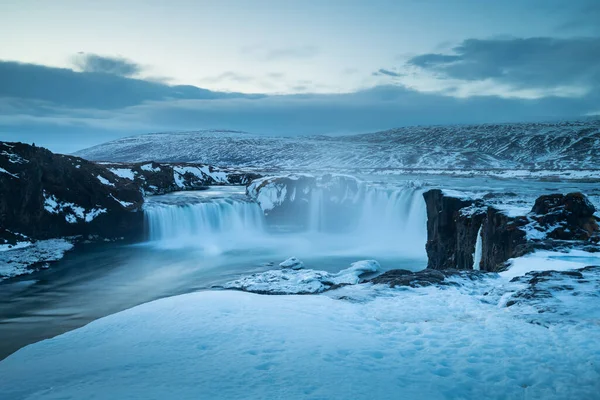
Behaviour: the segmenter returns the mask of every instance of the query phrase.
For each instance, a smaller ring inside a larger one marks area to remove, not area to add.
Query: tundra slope
[[[209,163],[217,166],[298,169],[379,170],[394,169],[488,170],[492,169],[529,170],[593,170],[599,168],[598,150],[600,146],[600,120],[560,122],[407,127],[360,135],[283,137],[258,135],[234,131],[206,131],[159,133],[124,138],[79,151],[77,155],[90,160],[140,162],[150,160],[162,162],[190,162]]]

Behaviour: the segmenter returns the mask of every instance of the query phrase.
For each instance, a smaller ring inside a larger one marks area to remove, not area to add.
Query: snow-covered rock
[[[348,268],[335,273],[310,269],[296,270],[291,269],[271,270],[260,273],[253,274],[225,284],[224,287],[230,289],[234,289],[256,293],[265,294],[303,294],[320,293],[341,285],[352,285],[357,284],[361,281],[361,277],[369,273],[377,272],[380,268],[379,263],[374,260],[362,260],[354,263]]]
[[[302,261],[295,257],[291,257],[279,264],[280,268],[290,268],[294,270],[296,270],[304,268],[304,264]]]
[[[60,260],[66,252],[73,248],[73,244],[69,241],[65,239],[50,239],[33,242],[18,242],[15,246],[4,245],[0,245],[0,280],[32,272],[36,269],[31,266],[43,267],[46,263]]]

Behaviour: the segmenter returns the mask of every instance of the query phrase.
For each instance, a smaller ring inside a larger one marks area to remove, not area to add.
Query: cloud
[[[200,81],[213,83],[228,82],[236,82],[241,83],[250,82],[256,80],[253,77],[231,71],[227,71],[222,73],[217,76],[212,77],[204,78]]]
[[[242,48],[241,51],[244,54],[251,55],[264,61],[273,61],[293,59],[305,59],[312,58],[319,54],[319,48],[311,45],[306,45],[302,46],[296,46],[281,48],[268,48],[264,46],[250,46]]]
[[[570,4],[568,9],[559,11],[568,13],[573,8],[575,8],[575,12],[569,17],[567,17],[567,21],[557,27],[559,31],[588,31],[599,33],[600,31],[600,2],[597,0],[580,0],[579,3],[582,3],[577,8]]]
[[[159,82],[130,78],[122,76],[95,72],[76,72],[69,69],[55,68],[32,64],[28,64],[6,61],[0,61],[0,97],[8,97],[48,102],[61,106],[78,108],[116,109],[136,105],[148,101],[157,101],[171,99],[208,99],[246,97],[251,96],[238,93],[221,93],[186,85],[172,86]]]
[[[418,55],[408,60],[407,64],[435,74],[439,79],[453,79],[465,81],[480,81],[491,80],[495,83],[509,85],[516,89],[580,88],[585,90],[600,87],[600,37],[553,38],[549,37],[532,38],[490,39],[468,39],[452,49],[454,54],[438,54],[434,53]]]
[[[383,69],[383,68],[373,73],[374,76],[379,76],[383,75],[393,77],[395,78],[405,76],[405,74],[396,72],[387,69]]]
[[[79,52],[73,59],[73,63],[81,72],[102,73],[126,77],[138,75],[143,69],[140,65],[132,61],[122,57],[116,57],[102,56],[95,54]]]

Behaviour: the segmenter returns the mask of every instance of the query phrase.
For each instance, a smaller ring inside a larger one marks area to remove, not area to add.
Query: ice
[[[348,268],[335,273],[310,269],[306,270],[295,270],[291,269],[275,270],[270,270],[265,272],[253,274],[225,284],[225,288],[244,290],[244,291],[267,294],[300,294],[319,293],[330,289],[338,285],[354,285],[359,283],[362,276],[368,273],[372,273],[378,271],[380,267],[379,263],[374,260],[362,260],[354,263]]]
[[[305,266],[304,265],[302,261],[295,257],[291,257],[279,264],[280,268],[289,268],[297,270],[297,269],[301,269]]]
[[[11,249],[3,248],[7,245],[0,246],[3,250],[0,254],[0,280],[10,277],[33,272],[29,267],[33,265],[52,261],[56,261],[62,258],[65,252],[70,250],[74,247],[70,242],[64,239],[51,239],[32,243],[28,242],[20,242]]]
[[[545,327],[515,317],[520,309],[499,307],[456,288],[441,290],[435,287],[399,290],[386,289],[380,286],[358,285],[339,290],[354,300],[346,301],[323,295],[305,296],[266,296],[230,291],[207,291],[162,299],[93,322],[82,328],[24,348],[0,363],[0,378],[5,398],[49,399],[88,398],[92,393],[95,399],[135,398],[140,399],[357,399],[594,399],[600,391],[600,367],[598,363],[600,326],[577,320]]]

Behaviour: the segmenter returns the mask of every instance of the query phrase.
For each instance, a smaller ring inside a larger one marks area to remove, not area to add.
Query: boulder
[[[540,196],[536,201],[532,209],[530,217],[538,223],[538,230],[542,230],[547,231],[547,237],[559,240],[589,240],[593,238],[597,238],[599,229],[598,220],[594,215],[596,209],[582,193],[576,192],[564,195],[562,194],[555,194]]]

